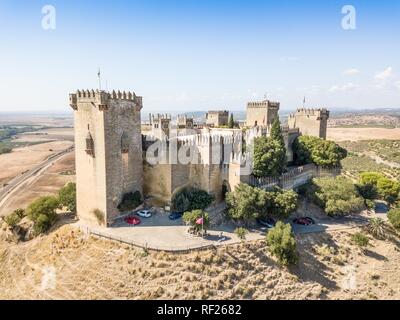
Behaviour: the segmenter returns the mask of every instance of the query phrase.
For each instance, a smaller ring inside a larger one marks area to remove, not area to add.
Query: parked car
[[[138,216],[145,218],[150,218],[152,216],[152,212],[151,214],[150,210],[141,210],[137,212],[136,211],[136,215],[140,215]]]
[[[301,225],[307,226],[315,224],[314,218],[313,220],[311,217],[300,217],[302,218],[297,218],[293,220],[293,223]]]
[[[170,220],[176,220],[182,218],[183,214],[178,212],[174,212],[170,214],[169,217]]]
[[[124,219],[126,223],[130,224],[131,225],[137,225],[141,223],[141,220],[137,217],[133,216],[129,216]]]
[[[258,221],[257,222],[262,226],[268,228],[272,228],[276,225],[276,221],[272,218],[260,218],[256,220]]]

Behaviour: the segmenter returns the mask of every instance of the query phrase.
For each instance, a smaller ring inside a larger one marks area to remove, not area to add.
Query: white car
[[[146,218],[150,218],[152,215],[150,211],[151,210],[141,210],[135,213],[141,217]]]

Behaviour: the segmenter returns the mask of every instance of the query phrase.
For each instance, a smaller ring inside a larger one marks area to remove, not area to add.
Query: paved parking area
[[[204,238],[191,235],[187,232],[188,228],[181,219],[171,221],[168,217],[168,213],[163,213],[157,212],[150,218],[140,218],[141,224],[134,226],[128,224],[121,220],[110,228],[98,227],[89,227],[92,233],[138,246],[167,251],[179,251],[204,247],[215,245],[215,246],[229,244],[237,243],[241,241],[234,233],[236,227],[233,223],[228,223],[212,228],[208,231],[208,235]],[[361,226],[368,223],[368,218],[357,216],[351,216],[338,219],[333,219],[329,218],[317,220],[315,225],[307,226],[303,226],[294,224],[289,220],[285,221],[291,223],[293,230],[296,234],[301,234],[340,230]],[[267,229],[258,227],[250,230],[245,239],[249,241],[264,239]],[[85,231],[89,231],[88,227],[77,222],[78,227]]]

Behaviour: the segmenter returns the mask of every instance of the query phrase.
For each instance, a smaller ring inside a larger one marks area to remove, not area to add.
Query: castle
[[[205,125],[196,124],[193,119],[185,115],[177,117],[175,122],[169,114],[149,115],[149,122],[144,126],[141,120],[142,98],[131,92],[108,92],[96,90],[79,90],[69,95],[70,105],[74,109],[77,197],[77,210],[79,218],[89,224],[99,224],[95,212],[104,213],[104,225],[111,225],[120,214],[118,207],[124,195],[128,193],[138,191],[147,199],[160,205],[168,205],[174,194],[184,187],[195,187],[200,188],[214,195],[217,201],[222,201],[226,193],[232,190],[241,182],[248,182],[252,174],[252,165],[251,154],[243,152],[256,136],[269,136],[272,122],[278,117],[279,103],[270,101],[250,102],[247,106],[246,127],[238,129],[220,128],[228,123],[229,111],[208,111]],[[326,109],[299,109],[289,117],[288,124],[282,127],[289,162],[293,160],[292,143],[301,134],[307,134],[325,138],[329,113]]]

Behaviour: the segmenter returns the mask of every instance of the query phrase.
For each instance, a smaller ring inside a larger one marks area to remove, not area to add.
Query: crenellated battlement
[[[323,108],[313,109],[315,108],[298,108],[295,113],[290,114],[289,117],[290,118],[294,118],[297,116],[304,116],[322,118],[329,118],[329,112],[327,109]]]
[[[98,106],[100,110],[106,110],[110,100],[133,101],[141,110],[142,106],[142,96],[137,96],[134,92],[118,91],[113,90],[112,92],[108,92],[103,90],[77,90],[76,93],[69,94],[70,106],[76,111],[79,103],[91,103]]]
[[[267,100],[263,100],[265,101],[256,101],[248,102],[247,107],[250,108],[267,108],[265,107],[274,108],[278,108],[279,110],[280,104],[279,102],[275,102]]]

